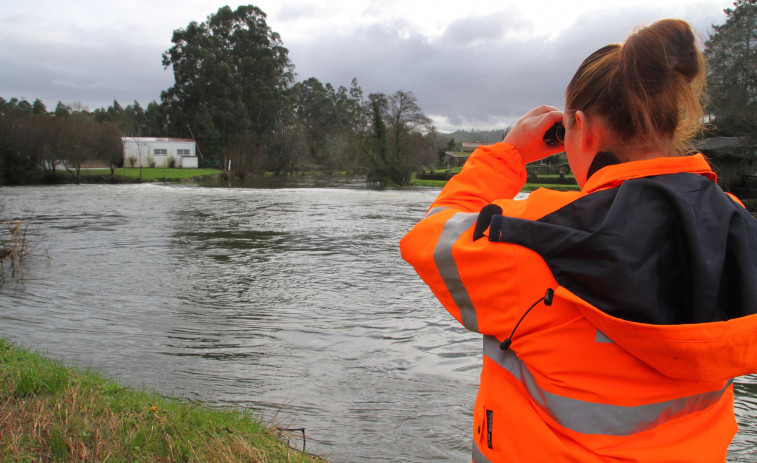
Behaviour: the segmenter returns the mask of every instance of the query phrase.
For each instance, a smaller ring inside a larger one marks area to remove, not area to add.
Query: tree
[[[268,169],[273,171],[277,176],[281,173],[290,174],[296,173],[302,166],[303,156],[310,152],[307,138],[305,134],[305,130],[297,113],[295,108],[295,104],[290,94],[279,118],[279,126],[274,137],[269,150]]]
[[[0,104],[0,183],[9,185],[26,183],[30,173],[34,167],[34,160],[29,154],[30,150],[28,143],[32,139],[31,135],[33,124],[32,112],[26,109],[27,104],[23,106],[17,98],[12,98],[8,101],[2,100]]]
[[[144,113],[145,125],[146,123],[145,132],[145,136],[164,137],[168,137],[168,123],[167,116],[164,106],[155,101],[153,101],[148,104]]]
[[[757,111],[757,5],[754,0],[739,0],[734,3],[734,9],[725,9],[727,20],[725,24],[713,26],[714,31],[706,43],[705,55],[708,63],[707,81],[710,99],[709,108],[717,134],[731,136],[755,135],[757,131],[757,119],[754,115]]]
[[[108,161],[111,173],[111,180],[114,181],[115,177],[115,168],[122,166],[124,161],[123,156],[123,144],[120,131],[111,121],[105,121],[99,124],[93,140],[95,159],[106,160]]]
[[[56,151],[60,152],[63,165],[67,172],[71,175],[74,182],[79,184],[81,176],[81,170],[85,163],[98,160],[107,161],[111,167],[111,178],[114,174],[114,165],[119,163],[122,158],[121,132],[112,122],[106,121],[99,123],[95,121],[93,115],[85,111],[78,111],[60,120],[62,135],[56,147]]]
[[[328,134],[336,129],[335,124],[337,119],[336,108],[336,101],[333,87],[329,84],[324,85],[317,79],[312,77],[302,82],[295,84],[290,92],[295,106],[295,110],[303,127],[304,133],[308,142],[310,155],[317,162],[322,153],[322,149]]]
[[[408,163],[414,166],[418,164],[421,159],[417,142],[420,136],[433,130],[431,120],[423,114],[413,93],[400,90],[389,97],[389,128],[392,136],[393,146],[393,152],[396,159],[404,159]]]
[[[129,105],[125,108],[121,106],[117,100],[114,100],[112,105],[106,109],[97,109],[91,114],[96,122],[101,123],[108,121],[112,123],[124,136],[151,136],[153,131],[146,112],[142,108],[139,102],[135,100],[133,104]],[[154,102],[149,105],[158,105]]]
[[[43,171],[46,181],[54,183],[56,180],[56,166],[58,162],[57,153],[55,149],[55,145],[60,135],[56,118],[46,114],[40,114],[35,116],[31,124],[27,133],[28,140],[27,147],[28,153],[31,157],[36,165]]]
[[[56,167],[62,165],[75,182],[79,182],[81,170],[86,162],[100,160],[108,161],[111,165],[111,175],[113,175],[113,166],[122,162],[121,132],[111,120],[98,120],[98,118],[107,118],[107,111],[101,110],[91,113],[84,109],[75,110],[59,101],[53,113],[48,113],[42,101],[37,98],[33,104],[13,98],[9,101],[0,98],[0,184],[22,184],[33,181],[57,182]],[[115,101],[112,113],[125,113]],[[138,114],[140,106],[135,102],[134,106],[126,107]]]
[[[402,182],[403,172],[394,166],[388,155],[387,142],[387,128],[384,116],[388,104],[386,96],[382,93],[369,94],[366,111],[369,122],[362,146],[364,151],[371,163],[368,175],[368,182],[382,184]]]
[[[363,148],[371,162],[372,166],[368,174],[368,181],[372,183],[403,185],[409,184],[411,172],[421,165],[434,162],[433,144],[423,136],[433,130],[430,119],[425,116],[418,105],[416,97],[411,93],[400,90],[388,97],[382,93],[370,94],[366,110],[368,114],[369,126]]]
[[[45,115],[47,114],[47,110],[45,105],[44,104],[39,98],[35,99],[32,105],[32,109],[34,114],[37,115]]]
[[[80,184],[80,174],[81,168],[84,162],[89,159],[93,159],[89,149],[91,145],[90,142],[94,136],[93,126],[94,122],[89,123],[85,119],[86,115],[76,112],[60,120],[62,133],[57,145],[56,150],[60,154],[63,166],[67,172],[71,175],[73,180],[76,184]]]
[[[62,117],[70,115],[72,111],[70,107],[69,106],[64,104],[60,101],[58,101],[54,114],[57,117]]]
[[[312,165],[328,173],[338,169],[353,168],[355,155],[352,157],[356,128],[363,124],[360,114],[362,91],[357,85],[357,80],[353,79],[350,91],[341,85],[337,90],[329,83],[324,84],[312,77],[304,81],[296,83],[287,93],[297,118],[297,123],[300,127]]]
[[[173,46],[163,54],[163,66],[173,68],[175,84],[161,95],[174,133],[188,133],[187,127],[193,128],[204,153],[225,161],[235,159],[235,165],[256,165],[252,158],[264,150],[266,144],[274,135],[284,100],[283,90],[292,82],[293,67],[288,58],[288,50],[283,47],[280,36],[268,27],[265,13],[256,7],[249,5],[232,10],[226,5],[202,23],[192,22],[185,28],[174,31],[172,39]],[[215,150],[213,138],[217,133],[219,153]]]

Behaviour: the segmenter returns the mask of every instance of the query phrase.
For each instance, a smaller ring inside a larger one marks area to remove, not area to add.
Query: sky
[[[414,93],[420,107],[440,131],[501,129],[530,109],[543,103],[562,108],[564,88],[583,59],[606,44],[622,42],[635,28],[669,16],[691,22],[705,41],[713,26],[726,22],[725,8],[733,7],[733,0],[657,0],[649,1],[455,0],[260,0],[251,3],[266,13],[268,26],[280,35],[300,81],[313,77],[324,83],[348,87],[354,77],[365,94],[402,90]],[[115,99],[123,106],[137,101],[144,107],[174,84],[172,70],[162,66],[162,53],[170,49],[172,32],[194,21],[201,22],[227,4],[234,10],[240,3],[204,0],[4,0],[0,9],[0,97],[43,101],[51,111],[58,102],[91,110],[110,106]]]

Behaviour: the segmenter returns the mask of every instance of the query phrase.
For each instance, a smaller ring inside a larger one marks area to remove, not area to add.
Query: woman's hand
[[[528,163],[540,160],[554,154],[564,151],[563,145],[551,145],[544,142],[543,137],[546,132],[556,123],[562,121],[563,112],[552,106],[543,105],[533,109],[520,118],[507,134],[503,141],[512,145],[520,152],[524,162]]]

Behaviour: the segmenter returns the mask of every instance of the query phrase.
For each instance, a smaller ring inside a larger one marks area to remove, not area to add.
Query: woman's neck
[[[665,139],[659,139],[652,142],[628,141],[617,143],[606,147],[601,151],[606,151],[612,153],[621,162],[625,162],[651,159],[661,157],[666,157],[675,156],[677,152],[670,137]]]

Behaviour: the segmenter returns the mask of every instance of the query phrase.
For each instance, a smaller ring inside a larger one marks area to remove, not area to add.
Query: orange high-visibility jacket
[[[715,175],[702,155],[636,161],[605,166],[592,175],[581,192],[534,191],[524,200],[512,200],[526,182],[525,166],[518,151],[507,143],[480,147],[437,197],[425,217],[401,241],[401,252],[445,307],[466,329],[483,334],[483,369],[474,411],[472,459],[476,462],[724,462],[728,445],[737,430],[733,409],[733,377],[757,372],[757,219],[717,186]]]

